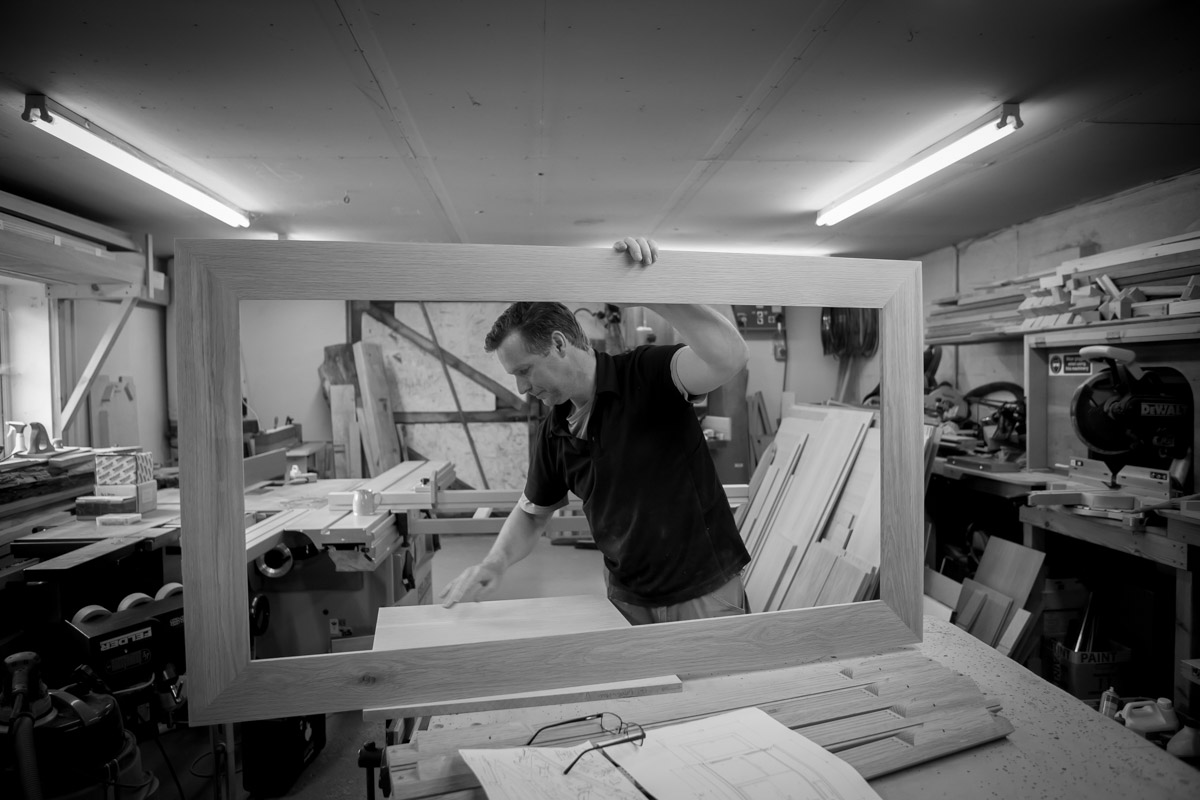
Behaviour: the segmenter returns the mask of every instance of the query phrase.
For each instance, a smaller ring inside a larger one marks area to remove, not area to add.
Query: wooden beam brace
[[[97,345],[76,386],[59,416],[59,424],[55,431],[55,436],[62,436],[64,431],[68,428],[81,407],[83,400],[90,391],[101,368],[130,316],[136,300],[132,297],[127,297],[122,301],[116,318],[112,321]]]
[[[529,408],[527,403],[522,401],[519,396],[490,377],[471,366],[453,354],[438,347],[433,341],[412,329],[383,309],[371,305],[364,308],[364,313],[403,337],[427,353],[439,359],[443,353],[448,365],[494,394],[501,405],[525,411]]]
[[[130,234],[59,210],[0,190],[0,209],[14,215],[100,244],[110,249],[141,252],[141,247]]]
[[[395,424],[458,424],[464,419],[469,423],[526,422],[528,418],[527,412],[520,409],[508,408],[504,408],[491,411],[482,411],[444,412],[440,411],[428,412],[393,412]]]

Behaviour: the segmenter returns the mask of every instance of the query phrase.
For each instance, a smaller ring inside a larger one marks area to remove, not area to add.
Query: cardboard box
[[[134,484],[98,485],[94,486],[96,495],[103,496],[131,497],[135,498],[135,512],[144,513],[155,510],[157,506],[157,483],[154,479],[140,483]]]
[[[1085,701],[1098,699],[1103,692],[1111,686],[1121,695],[1126,689],[1123,685],[1127,679],[1132,655],[1130,649],[1116,642],[1109,642],[1105,649],[1086,652],[1076,652],[1061,641],[1055,640],[1053,648],[1053,660],[1051,672],[1051,681],[1076,697]]]
[[[95,483],[99,486],[134,485],[154,480],[152,453],[136,450],[132,451],[123,448],[115,451],[97,451],[95,455]]]

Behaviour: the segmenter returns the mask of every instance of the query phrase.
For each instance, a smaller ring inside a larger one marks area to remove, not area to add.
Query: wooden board
[[[387,758],[395,798],[451,796],[444,793],[470,791],[479,785],[457,752],[463,747],[508,747],[525,745],[540,727],[574,717],[605,712],[642,725],[649,733],[659,727],[753,705],[847,761],[868,779],[1006,736],[1013,726],[990,712],[975,682],[934,662],[905,653],[881,657],[868,664],[843,663],[761,673],[685,680],[682,693],[645,699],[584,704],[523,711],[518,722],[496,722],[493,714],[482,725],[469,715],[448,723],[436,720],[429,730],[418,732],[413,743],[388,747]],[[537,744],[560,747],[601,736],[595,720],[552,728],[537,733]]]
[[[981,610],[986,596],[982,593],[969,593],[964,591],[959,605],[955,610],[954,624],[968,631],[975,622]]]
[[[355,478],[362,477],[362,444],[355,403],[356,387],[349,385],[330,385],[331,420],[334,455],[334,472],[336,478]]]
[[[878,501],[880,458],[880,432],[878,428],[869,428],[864,439],[827,528],[825,539],[843,549],[847,548],[850,540],[857,535],[860,540],[856,545],[856,554],[875,552],[868,560],[878,565],[878,543],[880,519]]]
[[[1003,623],[1002,630],[1008,626],[1017,610],[1025,607],[1044,563],[1045,553],[992,535],[986,546],[974,579],[984,585],[1012,598],[1012,606]]]
[[[829,547],[816,546],[810,549],[791,577],[791,581],[779,603],[782,608],[805,608],[818,605],[818,600],[840,553]]]
[[[1012,655],[1023,636],[1032,616],[1030,611],[1023,609],[1017,609],[995,645],[997,651],[1004,655]]]
[[[676,675],[654,678],[527,692],[471,698],[450,699],[411,705],[363,709],[363,719],[368,721],[397,719],[439,715],[471,713],[569,703],[604,701],[622,698],[639,698],[682,691],[682,682]]]
[[[778,576],[766,597],[765,610],[802,607],[815,603],[815,596],[803,605],[789,605],[788,595],[810,547],[825,528],[852,468],[874,413],[826,407],[793,405],[783,423],[800,420],[814,426],[800,463],[787,487],[775,520],[770,529],[773,551],[785,551],[787,556],[766,561],[778,570]]]
[[[855,602],[859,596],[864,582],[870,578],[871,568],[857,559],[847,556],[835,547],[821,541],[815,548],[832,551],[834,558],[826,579],[814,605],[829,605]]]
[[[628,627],[629,623],[605,597],[596,594],[564,597],[462,603],[450,608],[434,605],[380,608],[372,649],[400,649],[524,638],[533,635],[549,635]],[[386,719],[434,714],[473,712],[554,703],[591,701],[680,691],[682,684],[676,675],[547,690],[433,701],[405,706],[367,709],[363,712],[366,719]]]
[[[961,594],[962,584],[927,567],[926,566],[924,576],[925,594],[952,608],[957,608]]]
[[[398,437],[393,419],[393,412],[384,363],[379,345],[366,342],[358,342],[353,345],[362,403],[362,414],[360,420],[363,424],[364,444],[369,436],[372,443],[367,445],[369,470],[372,477],[378,475],[401,462],[401,457]]]

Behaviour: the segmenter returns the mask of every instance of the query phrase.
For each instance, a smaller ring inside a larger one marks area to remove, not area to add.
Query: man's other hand
[[[454,581],[444,588],[439,597],[444,607],[449,608],[460,602],[468,602],[482,600],[491,595],[499,586],[503,573],[497,567],[484,563],[465,569]]]
[[[616,252],[627,252],[633,261],[644,266],[651,266],[658,258],[658,246],[654,240],[642,237],[627,237],[614,243],[613,247]]]

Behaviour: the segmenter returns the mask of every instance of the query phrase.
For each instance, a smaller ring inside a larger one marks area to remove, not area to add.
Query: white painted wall
[[[324,346],[346,342],[346,302],[329,300],[293,301],[256,300],[241,302],[240,313],[244,392],[263,428],[272,427],[276,418],[282,423],[289,416],[300,423],[305,441],[333,441],[329,406],[323,394],[318,369],[324,361]]]
[[[158,306],[135,306],[98,374],[115,381],[120,376],[132,377],[136,397],[138,442],[112,442],[119,445],[136,444],[153,453],[156,463],[164,463],[168,457],[167,444],[165,326],[165,310]],[[72,302],[74,322],[74,363],[64,364],[66,378],[62,391],[69,395],[92,355],[98,343],[118,315],[119,303],[86,300]],[[89,436],[88,407],[84,406],[64,438],[68,444],[97,444]]]

